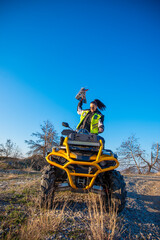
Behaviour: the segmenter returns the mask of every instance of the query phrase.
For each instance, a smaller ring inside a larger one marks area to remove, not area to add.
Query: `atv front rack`
[[[91,180],[89,183],[83,190],[87,190],[91,188],[98,174],[108,171],[110,171],[118,167],[119,163],[117,159],[113,154],[113,153],[109,155],[103,154],[102,149],[103,151],[103,145],[102,140],[99,140],[99,142],[93,145],[99,146],[98,154],[96,154],[90,157],[90,161],[80,161],[76,160],[75,161],[76,157],[74,153],[70,151],[70,147],[69,143],[72,144],[71,141],[68,141],[68,137],[66,137],[63,143],[63,147],[62,149],[58,148],[53,148],[51,154],[50,152],[46,158],[46,159],[49,164],[59,168],[63,170],[67,173],[70,185],[73,189],[78,189],[74,183],[72,177],[76,176],[79,177],[84,177],[91,178]],[[93,167],[97,170],[93,172],[91,171],[88,173],[80,173],[70,169],[68,168],[73,165],[80,165],[84,166]],[[62,165],[52,160],[51,156],[56,156],[61,157],[67,160],[67,162],[65,162]],[[115,161],[116,165],[103,168],[100,165],[100,163],[105,161]],[[73,144],[75,143],[74,141]]]

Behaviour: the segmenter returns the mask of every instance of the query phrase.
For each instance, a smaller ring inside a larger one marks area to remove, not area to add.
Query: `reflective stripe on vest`
[[[80,122],[77,127],[77,130],[81,124],[89,111],[90,110],[84,110],[81,115],[80,118]]]
[[[90,129],[90,133],[98,134],[98,122],[101,117],[101,115],[96,113],[95,113],[92,118],[91,121]]]
[[[98,134],[98,122],[101,117],[101,115],[96,113],[92,116],[91,120],[90,129],[90,133]],[[80,123],[78,124],[77,129],[78,129],[81,124],[88,113],[89,111],[90,110],[86,110],[82,112],[80,119]]]

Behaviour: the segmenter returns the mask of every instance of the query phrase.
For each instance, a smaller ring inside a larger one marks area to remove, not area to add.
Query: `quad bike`
[[[54,196],[55,191],[72,190],[70,191],[84,193],[89,192],[100,193],[105,200],[106,208],[113,203],[116,208],[118,212],[122,211],[125,205],[126,191],[125,187],[125,183],[122,176],[119,171],[114,170],[120,165],[117,159],[117,155],[110,150],[103,149],[103,142],[101,138],[97,135],[89,133],[86,129],[82,129],[78,131],[74,131],[71,129],[66,129],[62,131],[62,135],[66,135],[66,138],[62,137],[60,145],[53,147],[52,151],[46,156],[46,159],[49,164],[45,170],[42,176],[41,185],[41,207],[49,208],[50,210],[53,206],[53,202]],[[68,123],[62,123],[62,126],[70,128]]]

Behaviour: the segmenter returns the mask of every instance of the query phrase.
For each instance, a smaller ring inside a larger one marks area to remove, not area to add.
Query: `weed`
[[[90,232],[87,232],[88,238],[90,238],[96,240],[103,240],[108,239],[106,240],[111,240],[116,236],[117,232],[117,212],[115,208],[115,206],[109,206],[109,207],[106,212],[105,204],[101,195],[89,195],[88,198],[88,206],[89,224]]]
[[[53,234],[59,228],[62,221],[62,219],[64,211],[66,205],[64,203],[64,205],[57,217],[56,210],[56,208],[50,211],[48,211],[40,209],[40,213],[36,213],[36,211],[34,208],[30,208],[30,216],[28,220],[25,225],[26,226],[23,226],[22,225],[20,238],[26,240],[31,239],[40,240],[38,239],[43,239],[48,233]]]

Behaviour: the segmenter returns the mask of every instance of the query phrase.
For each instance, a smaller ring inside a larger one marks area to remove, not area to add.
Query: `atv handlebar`
[[[78,132],[78,133],[83,134],[90,134],[88,130],[84,129],[80,129]]]

